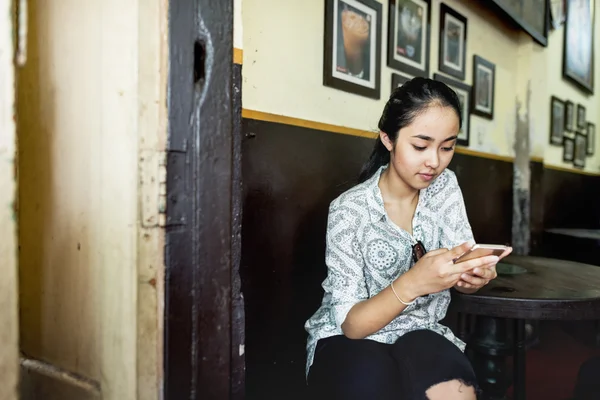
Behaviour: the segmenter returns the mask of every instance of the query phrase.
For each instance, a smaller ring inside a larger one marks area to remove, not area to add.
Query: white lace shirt
[[[328,269],[327,276],[322,285],[325,293],[320,307],[304,326],[308,333],[306,374],[312,364],[317,343],[320,339],[343,334],[341,326],[351,308],[359,302],[373,297],[413,265],[412,247],[419,239],[427,251],[442,248],[451,248],[474,238],[467,216],[461,191],[454,173],[447,169],[434,180],[428,188],[421,190],[412,223],[413,235],[401,229],[388,219],[378,184],[380,175],[388,166],[384,166],[368,180],[348,190],[330,204],[326,237],[326,262]],[[386,326],[366,338],[384,343],[393,343],[405,333],[420,329],[429,329],[443,335],[464,351],[465,344],[453,334],[449,328],[439,323],[445,316],[450,302],[450,290],[444,291],[419,298]]]

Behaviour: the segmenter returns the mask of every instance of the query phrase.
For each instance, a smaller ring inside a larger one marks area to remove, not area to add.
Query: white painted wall
[[[596,148],[594,157],[588,157],[586,161],[586,170],[598,173],[600,169],[600,148],[598,128],[600,121],[598,114],[600,110],[600,24],[600,7],[595,7],[595,27],[594,48],[595,64],[594,73],[595,95],[587,95],[570,83],[562,78],[563,47],[564,39],[564,25],[557,30],[550,33],[549,44],[546,52],[537,52],[535,62],[530,73],[533,78],[543,74],[544,67],[546,78],[545,84],[546,92],[543,98],[541,94],[542,90],[538,92],[540,96],[534,99],[535,114],[540,115],[537,119],[538,124],[535,128],[535,136],[543,140],[545,145],[544,154],[545,163],[560,166],[566,166],[562,160],[563,155],[562,148],[549,145],[550,117],[550,96],[554,95],[564,100],[572,100],[575,104],[575,114],[578,102],[585,106],[588,121],[596,123]]]
[[[234,34],[233,43],[235,48],[242,50],[243,48],[243,29],[242,18],[243,20],[242,13],[242,0],[233,0],[234,14]]]
[[[243,25],[243,108],[358,129],[375,131],[386,100],[390,92],[392,69],[386,66],[388,1],[383,1],[381,100],[373,100],[324,86],[322,82],[324,19],[324,1],[310,0],[299,2],[272,0],[237,0],[243,3],[242,23],[235,26],[239,31]],[[465,82],[472,85],[472,55],[477,54],[496,64],[496,91],[494,117],[493,121],[471,115],[471,149],[506,156],[514,156],[514,134],[516,127],[517,101],[522,103],[524,112],[528,83],[532,93],[530,108],[531,155],[545,159],[546,163],[559,166],[570,167],[562,162],[562,148],[548,146],[550,96],[555,95],[586,106],[589,121],[597,123],[598,95],[589,97],[562,79],[562,54],[563,28],[550,32],[549,45],[546,49],[536,43],[524,33],[510,29],[502,18],[475,2],[466,0],[448,0],[444,2],[468,18],[468,35]],[[438,56],[439,12],[441,0],[432,0],[432,28],[430,58],[430,73],[437,72]],[[596,156],[587,159],[586,170],[600,172],[600,152],[597,148]],[[595,52],[600,55],[600,40],[596,39]],[[596,22],[600,21],[598,7],[596,7]],[[596,77],[600,78],[600,69],[596,68]]]

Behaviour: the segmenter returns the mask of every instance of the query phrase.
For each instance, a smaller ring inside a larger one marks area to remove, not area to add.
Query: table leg
[[[506,357],[513,353],[512,346],[512,340],[510,340],[508,321],[504,319],[483,316],[479,316],[474,326],[474,332],[470,335],[467,347],[467,352],[477,376],[478,382],[484,394],[480,397],[484,400],[507,400],[506,393],[511,384],[510,379],[510,374],[507,368],[506,361]]]
[[[514,377],[513,381],[514,385],[514,400],[526,400],[526,362],[525,341],[526,337],[525,320],[519,319],[515,320],[514,329]]]

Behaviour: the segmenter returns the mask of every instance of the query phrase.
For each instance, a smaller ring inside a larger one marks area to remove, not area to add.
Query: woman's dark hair
[[[378,125],[379,130],[387,134],[391,141],[395,144],[400,130],[411,124],[418,115],[423,112],[431,105],[448,106],[455,110],[459,119],[459,127],[462,126],[462,116],[459,98],[455,92],[445,84],[439,81],[426,78],[415,77],[394,90],[386,104]],[[378,171],[380,167],[390,162],[390,153],[378,137],[373,150],[369,158],[363,166],[359,178],[359,183],[366,181]]]

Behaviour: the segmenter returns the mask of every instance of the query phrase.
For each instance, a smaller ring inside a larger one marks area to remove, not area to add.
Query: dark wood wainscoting
[[[544,210],[544,223],[546,228],[583,228],[596,229],[600,227],[600,177],[547,168],[543,172]]]
[[[476,241],[482,243],[504,244],[510,242],[512,233],[513,166],[512,162],[460,154],[455,154],[449,168],[455,172],[462,190],[468,215]]]
[[[542,201],[543,213],[543,221],[537,233],[539,240],[538,246],[532,250],[538,254],[548,257],[571,260],[600,266],[600,244],[598,240],[593,238],[583,238],[565,235],[550,233],[544,230],[549,228],[586,229],[600,229],[600,176],[596,176],[581,174],[549,168],[544,168],[541,177],[541,196],[537,199]]]

